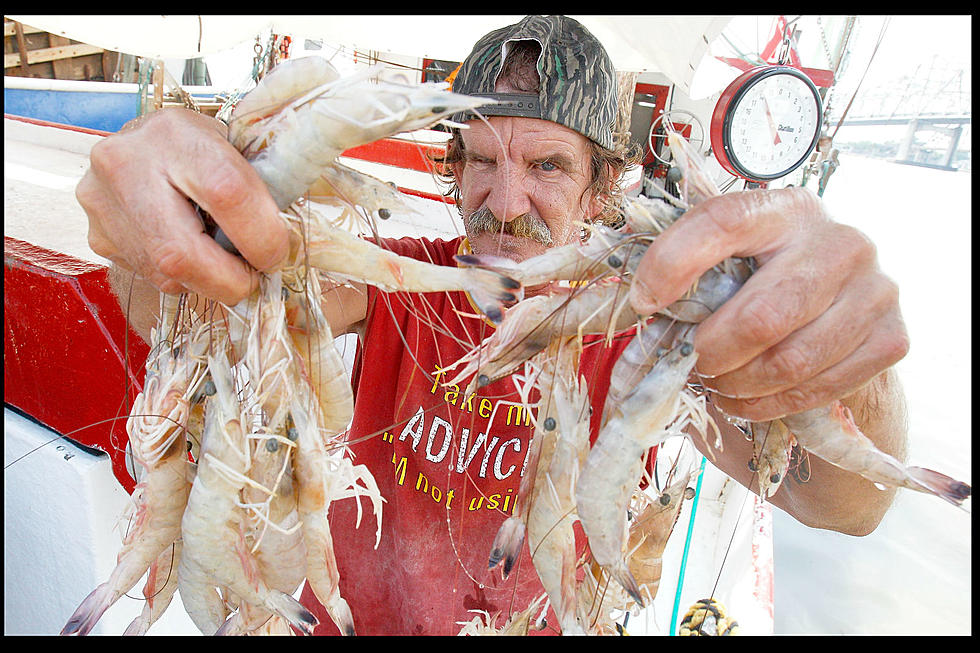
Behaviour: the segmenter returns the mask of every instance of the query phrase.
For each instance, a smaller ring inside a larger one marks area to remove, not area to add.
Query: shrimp
[[[344,208],[341,219],[347,218],[349,224],[359,225],[365,223],[356,209],[363,209],[372,217],[377,217],[384,220],[390,218],[393,213],[422,215],[405,200],[405,196],[394,186],[372,176],[336,162],[324,167],[321,176],[308,188],[309,201],[329,203],[339,201]]]
[[[518,282],[488,270],[440,266],[397,255],[322,220],[317,220],[309,224],[305,255],[311,266],[336,278],[370,284],[387,291],[438,292],[462,289],[469,293],[477,307],[493,322],[500,323],[505,307],[519,300],[519,295],[515,294],[521,287]]]
[[[336,431],[323,429],[318,400],[309,384],[304,382],[294,370],[289,406],[292,425],[291,432],[297,444],[293,465],[294,480],[297,490],[297,507],[300,519],[302,537],[306,552],[306,572],[307,582],[342,634],[355,635],[353,616],[348,605],[339,592],[339,574],[333,549],[333,543],[328,517],[330,502],[344,498],[366,496],[371,500],[377,523],[376,544],[380,543],[383,499],[372,475],[364,465],[355,465],[344,454],[344,448],[328,436]],[[328,346],[333,348],[332,339],[328,338]],[[358,515],[358,527],[360,522],[360,509]]]
[[[576,596],[576,553],[573,526],[575,519],[575,488],[579,473],[589,449],[589,397],[585,379],[579,378],[574,368],[581,348],[573,346],[574,338],[559,344],[560,351],[553,355],[550,348],[540,355],[546,357],[542,366],[545,371],[537,380],[542,393],[534,438],[542,440],[528,513],[525,519],[533,563],[558,617],[563,634],[585,634],[583,624],[579,618]]]
[[[206,634],[223,633],[224,604],[214,598],[213,586],[223,587],[239,599],[281,615],[302,632],[310,633],[319,621],[290,595],[268,587],[259,574],[254,557],[248,549],[242,529],[242,510],[239,504],[239,494],[249,480],[246,475],[250,464],[243,417],[227,355],[221,350],[207,360],[216,391],[206,408],[205,434],[197,473],[181,523],[184,545],[179,571],[179,587],[185,607],[195,624]]]
[[[610,375],[610,383],[603,414],[606,420],[634,391],[638,383],[648,372],[664,351],[669,348],[676,333],[675,324],[672,320],[660,318],[645,324],[623,350],[616,362]]]
[[[265,75],[255,87],[235,104],[229,124],[229,140],[239,151],[244,152],[261,147],[262,121],[267,119],[283,105],[305,94],[318,86],[336,81],[341,75],[332,64],[322,57],[311,56],[289,60],[288,66],[284,63],[274,68]]]
[[[921,492],[933,494],[956,506],[960,506],[972,493],[972,486],[930,469],[904,465],[891,456],[879,450],[857,427],[848,408],[838,401],[829,405],[782,418],[788,428],[795,434],[800,446],[828,462],[848,471],[858,474],[875,483],[891,487],[902,487]]]
[[[634,491],[630,507],[629,531],[626,558],[628,567],[647,603],[651,605],[657,594],[662,573],[662,555],[679,515],[684,498],[689,498],[690,469],[678,475],[657,497],[651,497],[648,490]],[[595,562],[587,566],[580,592],[582,605],[592,605],[587,610],[586,618],[590,626],[590,633],[611,634],[617,631],[610,611],[615,608],[626,610],[631,607],[628,595],[614,586],[609,586],[608,577]]]
[[[619,413],[606,422],[588,455],[576,488],[576,502],[579,516],[595,561],[628,592],[631,598],[642,608],[644,602],[637,584],[625,562],[627,505],[640,479],[647,451],[668,435],[665,429],[674,418],[679,405],[679,396],[697,359],[697,355],[691,342],[683,340],[662,357],[638,385],[631,397],[620,406]]]
[[[657,594],[662,571],[662,555],[679,515],[682,504],[687,495],[692,473],[689,468],[685,473],[680,474],[655,500],[649,502],[632,521],[629,528],[627,563],[631,573],[648,602],[652,603]]]
[[[202,330],[179,336],[172,342],[165,341],[171,318],[175,313],[176,297],[161,295],[161,322],[151,332],[152,350],[147,362],[144,389],[136,398],[127,426],[134,459],[143,469],[140,481],[133,494],[135,509],[134,518],[117,559],[117,564],[107,581],[96,588],[85,598],[68,620],[61,633],[85,635],[90,632],[105,611],[134,586],[160,556],[180,535],[181,519],[189,494],[187,447],[183,427],[187,423],[192,399],[204,377],[202,354],[207,341],[201,337]]]
[[[617,279],[569,291],[531,297],[521,301],[506,312],[500,327],[475,348],[444,369],[448,371],[463,367],[449,383],[458,383],[463,379],[476,375],[470,387],[482,387],[509,374],[546,347],[555,338],[597,333],[609,336],[632,326],[638,317],[629,305],[627,286]]]
[[[268,187],[279,208],[285,210],[321,176],[323,168],[332,163],[345,150],[402,132],[426,128],[459,111],[475,108],[487,104],[488,100],[448,92],[444,83],[408,86],[370,79],[378,74],[381,66],[369,68],[348,77],[339,77],[318,85],[295,98],[280,99],[276,93],[259,91],[261,100],[279,101],[274,112],[249,103],[244,113],[252,123],[248,129],[252,142],[238,145]],[[290,59],[277,66],[275,82],[290,91],[302,85],[286,79],[305,75],[306,68]],[[237,117],[233,111],[231,119],[233,124]]]
[[[460,254],[455,257],[458,263],[468,266],[494,270],[518,281],[525,286],[534,286],[561,280],[570,281],[593,280],[621,274],[635,269],[649,245],[649,239],[645,235],[622,232],[600,224],[584,225],[592,236],[584,243],[566,245],[552,248],[541,254],[519,262],[503,257],[486,254]]]
[[[761,498],[767,498],[775,494],[784,479],[789,468],[791,451],[797,440],[782,421],[777,419],[770,422],[750,424],[753,440],[753,457],[750,468],[757,473]]]
[[[283,390],[286,386],[288,373],[294,358],[287,329],[285,301],[282,296],[282,271],[276,271],[260,278],[260,286],[258,292],[247,298],[231,309],[233,314],[249,325],[244,360],[252,388],[263,411],[262,427],[270,433],[281,430],[286,418],[287,411],[283,397]]]
[[[334,337],[320,305],[321,289],[318,274],[307,275],[303,292],[290,294],[289,309],[295,316],[290,321],[290,337],[294,349],[298,354],[299,373],[304,381],[312,387],[318,400],[322,428],[330,435],[341,433],[348,427],[353,415],[353,391],[342,359],[334,344]]]
[[[589,445],[588,394],[585,380],[577,378],[575,367],[581,351],[574,338],[559,338],[526,365],[531,371],[528,375],[528,385],[536,386],[540,391],[539,408],[527,463],[512,515],[503,522],[492,545],[489,568],[493,569],[504,560],[503,575],[507,576],[520,552],[526,534],[531,548],[532,562],[557,614],[563,634],[585,634],[582,625],[577,619],[576,592],[576,556],[573,523],[575,519],[574,486]]]
[[[251,440],[250,465],[248,475],[252,482],[246,485],[241,492],[247,509],[245,540],[253,554],[261,578],[271,588],[290,594],[294,593],[305,577],[305,549],[302,539],[291,467],[292,453],[296,445],[289,437],[273,433],[267,437],[257,433]],[[224,635],[254,632],[273,617],[274,613],[261,606],[255,606],[246,602],[239,605],[238,611],[220,628]]]

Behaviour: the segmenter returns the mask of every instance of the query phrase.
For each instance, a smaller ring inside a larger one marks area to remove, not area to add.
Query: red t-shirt
[[[439,372],[492,332],[493,326],[476,316],[465,292],[387,293],[370,286],[365,336],[354,367],[355,407],[349,438],[353,460],[370,468],[384,498],[381,544],[375,549],[375,522],[369,502],[361,499],[363,518],[356,530],[357,504],[350,498],[331,505],[331,523],[340,578],[340,592],[350,605],[358,635],[398,634],[455,635],[480,609],[498,615],[497,626],[503,625],[511,613],[523,610],[544,591],[530,561],[527,542],[506,581],[500,569],[487,570],[491,544],[502,521],[512,513],[533,429],[509,376],[464,397],[465,388],[443,387],[450,375]],[[607,347],[597,340],[584,348],[580,368],[596,408],[604,404],[611,366],[627,341],[626,337]],[[384,246],[397,254],[452,267],[462,239],[447,240],[385,239]],[[316,634],[338,634],[337,628],[306,586],[301,601],[320,618]],[[593,442],[601,410],[592,411]],[[548,624],[558,624],[549,607]],[[556,632],[555,625],[542,632]]]

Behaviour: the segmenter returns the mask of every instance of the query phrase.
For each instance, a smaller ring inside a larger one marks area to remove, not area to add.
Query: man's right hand
[[[254,169],[226,139],[226,125],[214,119],[186,109],[164,109],[126,123],[120,132],[96,144],[91,151],[91,166],[76,188],[76,198],[89,217],[89,245],[94,252],[150,281],[155,286],[167,294],[191,291],[233,306],[257,287],[258,271],[275,268],[288,254],[288,234],[277,207]],[[206,234],[191,199],[208,212],[246,260],[228,253]]]

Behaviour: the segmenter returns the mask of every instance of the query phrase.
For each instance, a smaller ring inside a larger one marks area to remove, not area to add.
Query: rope
[[[670,626],[669,635],[677,635],[677,621],[683,584],[692,536],[693,529],[702,483],[705,466],[706,462],[706,458],[702,456],[696,487],[695,495],[692,501],[692,507],[681,563],[677,587],[674,602]]]
[[[886,18],[882,25],[876,44],[863,74],[852,96],[840,118],[833,134],[831,134],[831,141],[835,137],[841,126],[848,112],[852,105],[873,61],[875,56],[882,41],[889,22],[891,18]]]

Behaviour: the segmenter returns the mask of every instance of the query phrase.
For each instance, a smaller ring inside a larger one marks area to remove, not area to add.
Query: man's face
[[[467,236],[474,253],[497,255],[520,261],[543,252],[550,246],[560,246],[578,241],[581,222],[596,215],[601,207],[598,199],[584,192],[592,181],[591,162],[587,137],[561,125],[540,119],[513,117],[490,117],[490,126],[478,120],[468,122],[469,129],[461,131],[466,153],[465,160],[453,168],[460,191],[462,213]]]

